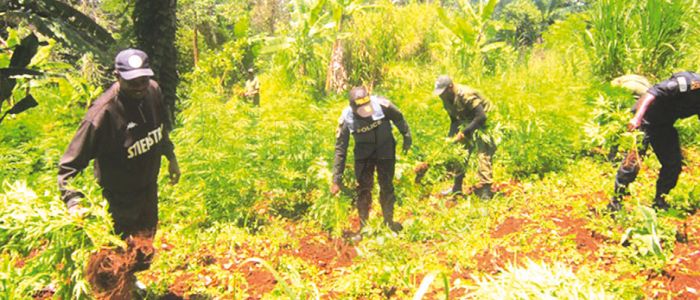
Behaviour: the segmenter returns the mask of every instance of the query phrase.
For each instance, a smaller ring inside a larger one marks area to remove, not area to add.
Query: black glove
[[[408,151],[411,147],[412,145],[412,139],[410,135],[409,136],[405,136],[404,135],[402,148],[404,156]]]

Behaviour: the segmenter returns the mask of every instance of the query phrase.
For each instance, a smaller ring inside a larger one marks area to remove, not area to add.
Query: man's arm
[[[628,124],[628,130],[634,130],[640,127],[646,113],[651,104],[662,99],[674,97],[692,90],[691,86],[693,79],[685,73],[678,73],[669,79],[661,82],[651,87],[638,101],[639,105],[635,114]]]
[[[448,133],[448,137],[452,137],[459,132],[459,121],[455,118],[451,116],[450,117],[450,128]]]
[[[462,134],[465,136],[469,136],[470,135],[477,129],[481,127],[485,124],[487,118],[482,104],[478,104],[474,109],[474,115],[475,115],[471,122],[462,130]]]
[[[84,197],[83,193],[73,190],[67,188],[68,181],[76,176],[80,172],[86,168],[90,160],[96,156],[98,143],[97,138],[97,134],[95,126],[89,121],[83,120],[77,132],[60,161],[58,175],[58,184],[62,199],[68,208],[70,208],[78,204],[80,199]]]
[[[412,138],[411,134],[410,129],[403,115],[399,109],[394,104],[387,100],[381,105],[384,107],[384,111],[387,116],[394,124],[402,135],[403,137],[403,147],[404,152],[408,151],[412,144]]]
[[[349,140],[350,132],[345,122],[339,124],[336,135],[335,152],[333,168],[333,186],[337,186],[339,187],[342,183],[342,176],[345,169],[346,160],[347,154],[347,149],[349,144]]]
[[[628,126],[628,130],[633,131],[640,127],[643,120],[645,114],[649,106],[653,103],[656,98],[653,94],[649,93],[645,93],[639,101],[639,106],[633,118],[629,121]]]
[[[179,180],[181,173],[177,159],[174,150],[174,145],[170,139],[169,134],[173,126],[170,116],[168,112],[168,107],[165,105],[164,96],[159,86],[157,86],[157,90],[160,95],[161,96],[157,98],[158,100],[157,106],[158,105],[161,113],[161,117],[163,121],[164,125],[163,140],[162,139],[163,147],[163,155],[168,159],[169,163],[168,169],[169,173],[170,181],[172,184],[176,184]]]

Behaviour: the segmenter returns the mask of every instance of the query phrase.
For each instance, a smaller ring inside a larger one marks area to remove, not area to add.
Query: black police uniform
[[[340,116],[336,139],[333,179],[334,183],[340,185],[345,167],[348,144],[351,133],[355,141],[354,151],[355,167],[355,174],[358,184],[357,189],[358,193],[357,206],[362,225],[368,219],[371,202],[371,192],[373,184],[374,171],[377,170],[378,179],[380,187],[380,202],[385,223],[392,225],[393,219],[393,208],[395,200],[393,181],[395,166],[395,154],[396,142],[392,133],[391,121],[398,128],[404,139],[404,143],[411,143],[411,135],[408,125],[399,109],[385,98],[371,96],[371,103],[375,109],[374,115],[367,118],[361,118],[353,112],[351,107],[347,107]]]
[[[692,72],[681,72],[675,74],[670,78],[651,87],[647,92],[655,96],[654,100],[650,105],[643,117],[642,128],[654,152],[662,166],[656,184],[655,207],[666,207],[664,196],[669,193],[671,189],[675,187],[682,168],[682,158],[678,134],[674,124],[677,120],[700,114],[700,75]],[[616,194],[626,193],[626,186],[633,181],[633,177],[620,182],[622,178],[618,172],[616,187]]]

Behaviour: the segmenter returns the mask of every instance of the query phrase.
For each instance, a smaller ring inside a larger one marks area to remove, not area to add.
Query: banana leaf
[[[24,98],[15,104],[11,109],[4,113],[2,117],[0,117],[0,124],[8,114],[12,114],[15,115],[25,111],[31,108],[38,106],[37,102],[31,94],[27,94]]]

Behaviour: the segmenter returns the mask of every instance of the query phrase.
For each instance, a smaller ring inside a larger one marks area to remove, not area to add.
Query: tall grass
[[[361,11],[355,14],[346,29],[350,34],[348,41],[349,62],[348,63],[350,72],[349,77],[350,83],[355,85],[364,84],[372,86],[381,84],[386,78],[387,67],[391,62],[399,60],[407,60],[417,62],[429,62],[434,58],[432,49],[436,46],[432,44],[438,42],[436,6],[429,4],[412,4],[401,7],[394,6],[387,2],[383,2],[375,8]]]
[[[663,0],[647,0],[639,2],[637,7],[639,20],[638,35],[635,39],[638,43],[639,50],[634,58],[633,70],[643,74],[656,74],[663,76],[677,65],[684,52],[690,50],[684,40],[688,31],[683,22],[688,16],[686,12],[689,5],[688,1],[678,0],[667,1]]]
[[[631,13],[629,1],[625,0],[621,1],[615,0],[599,0],[593,7],[591,11],[591,29],[586,32],[588,38],[587,43],[589,49],[589,56],[592,60],[593,72],[605,80],[609,80],[617,76],[624,74],[628,50],[625,48],[630,45],[631,37],[628,31],[633,29],[628,27]]]
[[[678,0],[667,1],[661,0],[652,0],[636,1],[624,0],[620,1],[602,0],[595,3],[590,13],[591,28],[586,32],[589,55],[593,62],[593,71],[597,76],[606,81],[623,74],[631,72],[654,76],[665,76],[677,67],[683,52],[689,44],[684,37],[688,31],[695,25],[684,24],[683,20],[687,18],[688,12],[698,5],[688,1]]]

